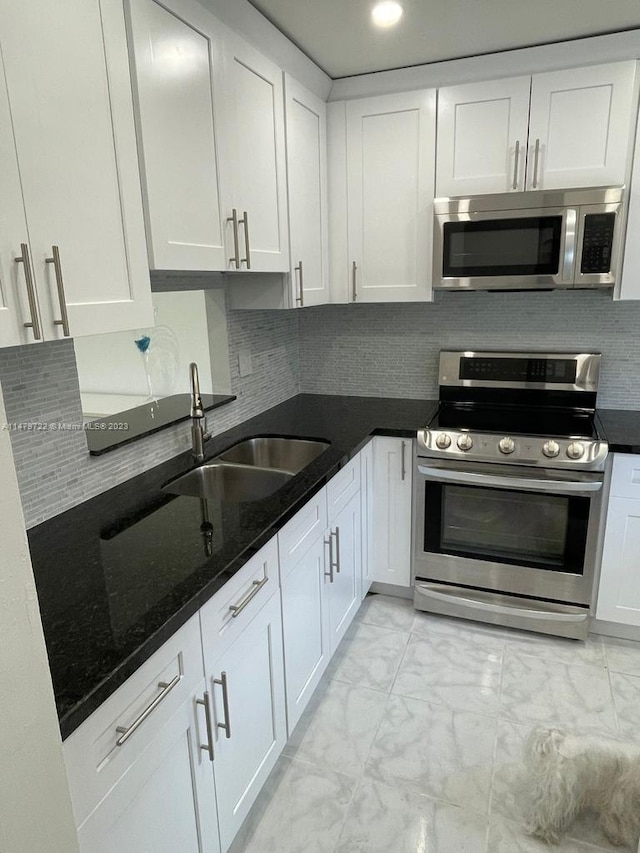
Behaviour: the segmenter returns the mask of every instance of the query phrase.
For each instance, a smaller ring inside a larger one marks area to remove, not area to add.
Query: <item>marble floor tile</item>
[[[281,756],[228,853],[333,853],[344,821],[346,810],[355,790],[356,780],[348,776]]]
[[[414,634],[424,636],[442,635],[464,642],[479,642],[486,646],[492,646],[501,649],[504,645],[509,629],[498,626],[494,626],[474,621],[439,615],[420,611],[416,611],[414,621],[410,631]]]
[[[414,793],[393,788],[366,778],[360,784],[348,809],[346,820],[335,853],[485,853],[485,840],[487,832],[487,822],[486,818],[455,806],[446,805]]]
[[[378,781],[468,808],[483,815],[487,813],[497,719],[463,711],[456,711],[441,705],[391,695],[366,765],[367,775]]]
[[[515,722],[537,724],[554,724],[569,729],[615,735],[617,728],[608,672],[600,667],[573,665],[520,654],[507,650],[505,654],[500,697],[500,716]]]
[[[413,698],[442,703],[450,707],[488,714],[496,713],[499,707],[499,691],[503,654],[500,648],[482,645],[480,640],[472,644],[457,638],[434,634],[428,637],[412,635],[392,689],[392,693]]]
[[[606,667],[606,659],[602,638],[597,635],[589,635],[586,641],[573,640],[531,632],[517,631],[512,631],[505,637],[505,648],[518,653],[570,664],[581,664],[593,666]]]
[[[610,677],[613,696],[618,722],[619,736],[636,742],[640,741],[640,676],[635,676],[611,672]]]
[[[359,686],[332,680],[316,701],[312,701],[296,727],[285,749],[286,754],[317,765],[352,775],[359,775],[363,769],[387,703],[387,694]]]
[[[629,675],[640,676],[640,643],[635,641],[626,640],[606,637],[603,643],[608,664],[610,671]]]
[[[329,665],[327,673],[330,678],[372,688],[386,692],[390,691],[409,638],[409,634],[368,624],[359,621],[353,623],[349,635],[345,637]]]
[[[360,621],[378,626],[410,633],[415,617],[415,611],[412,600],[399,598],[380,594],[368,594],[364,600],[357,616]]]
[[[487,853],[551,853],[597,853],[603,849],[581,841],[565,837],[558,844],[551,847],[540,840],[525,834],[521,826],[517,823],[506,821],[496,818],[491,818],[488,836]]]

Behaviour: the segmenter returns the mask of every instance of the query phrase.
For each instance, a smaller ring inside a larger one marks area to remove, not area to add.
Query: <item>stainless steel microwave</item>
[[[438,199],[434,200],[434,288],[460,290],[494,289],[505,290],[601,287],[615,284],[621,257],[623,187],[595,188],[524,192]]]

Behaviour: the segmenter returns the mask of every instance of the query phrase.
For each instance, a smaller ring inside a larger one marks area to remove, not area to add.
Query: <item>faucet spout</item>
[[[191,404],[190,415],[192,422],[191,428],[192,442],[192,455],[197,462],[202,462],[204,459],[204,444],[211,436],[206,427],[206,422],[200,393],[198,369],[196,362],[191,362],[189,368],[190,382]]]

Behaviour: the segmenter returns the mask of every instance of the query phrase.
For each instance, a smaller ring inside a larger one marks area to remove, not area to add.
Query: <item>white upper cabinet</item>
[[[290,77],[285,74],[285,99],[288,197],[292,287],[292,304],[299,307],[329,303],[328,279],[327,224],[327,165],[326,104]]]
[[[289,272],[289,264],[283,88],[281,70],[240,38],[229,35],[224,44],[224,159],[221,163],[221,175],[224,181],[225,215],[231,260],[229,269],[277,272]]]
[[[438,125],[436,195],[440,197],[523,190],[527,147],[530,86],[531,77],[520,77],[510,79],[441,88],[438,92]]]
[[[140,147],[140,156],[145,202],[150,267],[154,269],[192,270],[224,270],[228,268],[218,182],[218,165],[216,139],[217,124],[214,108],[214,69],[218,71],[212,35],[186,22],[152,0],[130,0],[129,21]]]
[[[532,81],[527,174],[527,189],[551,189],[567,187],[622,185],[627,179],[634,125],[636,89],[635,85],[636,63],[631,61],[620,63],[534,75]]]
[[[614,299],[629,300],[640,300],[640,241],[637,237],[640,232],[640,114],[637,124],[633,165],[628,197],[628,216],[623,258],[622,274],[620,284],[614,291]]]
[[[347,136],[347,200],[348,241],[351,287],[350,301],[367,302],[421,301],[430,299],[431,239],[431,221],[434,190],[435,128],[435,89],[347,102],[346,108]]]
[[[636,62],[629,61],[605,65],[552,72],[525,77],[444,88],[439,91],[436,195],[441,196],[623,184],[627,182],[636,102]]]
[[[25,294],[24,276],[30,272],[35,287],[32,302],[44,340],[127,329],[152,324],[152,314],[123,9],[119,0],[61,0],[55,4],[34,0],[0,3],[1,47],[28,233],[19,242],[28,244],[30,264],[24,263],[7,280],[17,280]],[[11,331],[0,341],[1,345],[33,341],[35,328],[25,329],[23,323],[30,321],[23,305]],[[1,261],[6,286],[8,269],[21,254],[19,244]],[[3,160],[1,170],[13,172],[8,189],[15,194],[15,155]],[[16,236],[24,229],[20,204],[11,225]],[[7,120],[2,122],[3,149],[7,148]]]

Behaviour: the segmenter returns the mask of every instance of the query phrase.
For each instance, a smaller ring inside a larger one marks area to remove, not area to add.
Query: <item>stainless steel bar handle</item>
[[[223,694],[223,709],[225,722],[221,723],[217,723],[217,726],[225,731],[227,740],[231,737],[229,706],[228,695],[228,685],[226,672],[221,672],[220,679],[213,679],[213,683],[221,686]]]
[[[242,224],[244,228],[245,248],[246,257],[240,260],[244,263],[245,261],[247,270],[251,269],[250,250],[249,233],[248,218],[248,214],[245,210],[243,217],[239,220],[239,224]]]
[[[116,746],[122,746],[151,714],[175,687],[181,680],[183,674],[178,674],[169,683],[163,682],[158,682],[158,687],[162,690],[142,712],[138,718],[129,727],[118,726],[115,731],[122,736],[116,740]]]
[[[58,297],[62,319],[53,321],[55,325],[62,325],[64,336],[69,337],[70,335],[69,323],[64,286],[63,276],[60,258],[59,246],[52,245],[52,256],[45,259],[46,263],[52,263],[54,267]]]
[[[335,537],[336,549],[336,557],[334,567],[337,573],[340,573],[341,569],[340,548],[340,532],[339,527],[336,527],[335,531],[331,531],[331,535]]]
[[[529,490],[562,495],[577,495],[599,491],[602,487],[602,481],[590,481],[584,482],[576,481],[548,480],[524,477],[499,476],[434,468],[418,465],[418,472],[427,479],[437,481],[446,481],[464,484],[508,489]]]
[[[565,210],[564,223],[564,251],[563,260],[562,279],[568,281],[572,280],[574,272],[576,247],[577,225],[577,210],[573,208]]]
[[[300,307],[304,307],[303,296],[303,264],[301,260],[298,265],[294,267],[294,271],[299,272],[299,296],[296,296],[296,302]]]
[[[357,262],[353,260],[352,269],[352,296],[354,303],[357,299]]]
[[[265,572],[265,577],[261,580],[254,580],[250,590],[244,598],[237,604],[229,606],[229,609],[232,613],[233,618],[237,617],[257,594],[260,590],[269,580],[267,573]]]
[[[537,138],[535,143],[534,154],[534,169],[533,180],[532,184],[533,188],[537,188],[538,184],[538,172],[539,158],[540,144],[540,140],[541,139]]]
[[[518,165],[520,149],[520,143],[517,139],[515,147],[514,169],[512,189],[517,191],[518,185]]]
[[[227,218],[227,222],[233,222],[234,256],[229,259],[230,263],[234,263],[236,269],[240,269],[240,255],[239,246],[238,223],[237,209],[233,208],[232,211],[232,216]]]
[[[334,567],[333,558],[333,539],[330,533],[329,538],[324,538],[324,545],[329,547],[329,571],[324,570],[324,576],[329,578],[330,583],[334,583],[334,575],[333,571]]]
[[[208,753],[210,761],[214,762],[214,742],[210,703],[210,695],[206,690],[203,695],[203,699],[196,699],[196,704],[204,706],[205,710],[205,715],[207,735],[207,744],[200,744],[200,749]]]
[[[404,481],[406,475],[405,458],[406,442],[402,440],[401,447],[401,480]]]
[[[27,295],[31,322],[22,323],[25,328],[33,328],[34,340],[42,340],[42,335],[35,290],[33,274],[28,244],[24,243],[20,244],[21,252],[21,256],[14,258],[15,262],[24,264]]]

